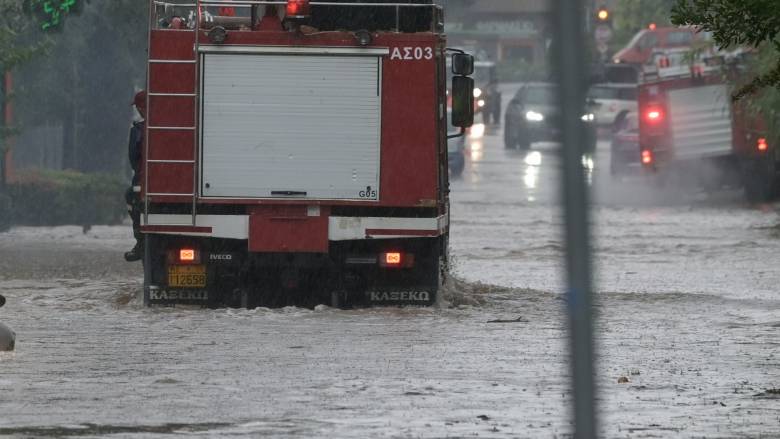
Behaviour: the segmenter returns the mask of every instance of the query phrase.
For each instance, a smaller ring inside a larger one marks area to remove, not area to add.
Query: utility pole
[[[587,79],[582,72],[586,72],[585,47],[584,0],[556,0],[553,13],[555,29],[559,38],[558,44],[554,44],[554,69],[558,86],[558,103],[562,117],[558,123],[562,134],[561,157],[563,163],[562,182],[565,222],[567,285],[567,301],[570,347],[570,363],[572,382],[574,437],[578,439],[595,439],[598,430],[595,402],[593,331],[592,311],[590,234],[589,223],[589,194],[582,162],[584,150],[585,126],[581,118],[585,111],[585,102]]]

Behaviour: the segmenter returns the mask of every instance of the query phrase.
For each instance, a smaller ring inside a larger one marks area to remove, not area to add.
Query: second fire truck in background
[[[664,182],[694,182],[708,186],[741,182],[750,201],[766,200],[772,196],[780,167],[775,145],[767,138],[762,116],[750,110],[744,102],[732,100],[732,80],[738,76],[745,63],[746,51],[723,52],[712,49],[696,50],[689,48],[657,50],[645,66],[639,88],[639,140],[642,165]]]

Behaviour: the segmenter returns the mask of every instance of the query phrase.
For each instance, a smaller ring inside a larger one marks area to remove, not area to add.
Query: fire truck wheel
[[[446,245],[446,238],[442,237],[437,239],[434,239],[430,248],[430,252],[423,263],[423,279],[420,280],[424,290],[430,292],[431,305],[436,305],[439,301],[439,293],[443,285],[447,262],[442,251],[444,245]]]
[[[770,201],[774,194],[774,189],[776,181],[775,176],[774,163],[770,160],[755,160],[746,164],[743,168],[743,180],[745,195],[748,201],[752,203],[758,203]]]
[[[346,305],[347,296],[347,292],[343,290],[335,290],[331,292],[331,302],[330,306],[333,308],[340,309]]]
[[[143,297],[145,307],[150,305],[150,286],[157,287],[166,283],[167,274],[165,271],[165,238],[151,234],[144,235],[144,256],[142,260],[144,269],[144,286]]]
[[[158,278],[157,273],[161,267],[156,267],[159,263],[156,253],[157,240],[155,236],[151,234],[146,234],[144,237],[144,250],[143,263],[144,273],[143,296],[143,302],[146,307],[150,306],[150,286],[158,284]]]

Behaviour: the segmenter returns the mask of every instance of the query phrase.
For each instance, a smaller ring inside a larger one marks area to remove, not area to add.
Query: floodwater
[[[561,217],[556,205],[558,170],[553,144],[537,144],[531,154],[504,151],[500,130],[488,130],[486,137],[472,141],[463,177],[452,181],[452,233],[453,277],[447,286],[446,303],[438,309],[386,308],[343,311],[325,307],[246,310],[142,307],[140,264],[125,264],[121,254],[132,245],[129,226],[109,227],[17,228],[0,236],[0,293],[9,299],[0,319],[17,332],[17,352],[0,354],[0,437],[214,437],[218,436],[327,437],[420,437],[557,438],[570,436],[565,307],[563,299]],[[780,437],[780,300],[778,294],[780,231],[776,204],[756,207],[744,204],[739,191],[656,191],[641,178],[613,181],[608,173],[608,143],[600,143],[591,178],[597,201],[593,214],[600,428],[606,438]]]

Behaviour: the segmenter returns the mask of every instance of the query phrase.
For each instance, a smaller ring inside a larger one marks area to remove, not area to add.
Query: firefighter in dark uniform
[[[142,258],[144,251],[144,244],[143,237],[140,231],[141,201],[139,196],[140,190],[141,164],[145,130],[146,94],[143,90],[135,94],[133,105],[142,119],[138,121],[134,121],[129,134],[128,156],[130,165],[133,171],[132,182],[125,194],[129,215],[132,221],[133,233],[136,240],[135,246],[129,251],[124,254],[125,260],[129,262],[137,261]]]

